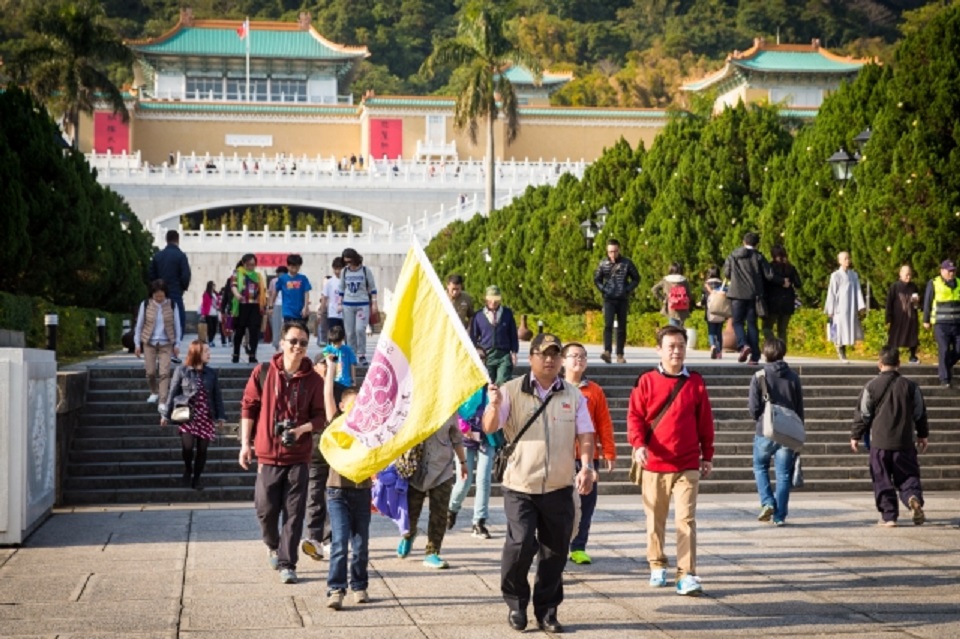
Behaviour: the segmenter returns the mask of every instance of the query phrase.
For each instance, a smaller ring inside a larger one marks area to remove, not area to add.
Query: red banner
[[[369,124],[370,138],[370,156],[375,160],[380,160],[384,158],[393,159],[399,158],[402,154],[403,138],[402,119],[371,119]]]
[[[129,152],[129,125],[123,122],[121,116],[106,112],[95,112],[94,117],[94,152],[118,154]]]
[[[274,268],[281,265],[285,266],[288,253],[257,253],[256,256],[258,268]]]

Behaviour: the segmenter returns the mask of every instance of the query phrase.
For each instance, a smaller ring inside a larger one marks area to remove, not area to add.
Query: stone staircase
[[[176,427],[160,428],[155,406],[145,403],[146,387],[142,368],[91,368],[86,410],[72,444],[63,494],[66,504],[150,503],[239,500],[252,501],[255,471],[243,471],[236,462],[239,446],[236,437],[241,392],[249,373],[249,367],[227,366],[219,369],[228,418],[228,430],[210,445],[203,492],[181,487],[182,464]],[[854,454],[849,451],[849,427],[859,390],[876,372],[875,365],[804,364],[794,366],[803,380],[808,438],[803,457],[807,491],[871,491],[866,453]],[[714,476],[700,484],[703,493],[753,492],[752,451],[754,424],[745,411],[750,377],[756,369],[748,366],[710,363],[696,368],[706,379],[716,419],[716,451]],[[920,459],[925,490],[960,490],[960,391],[940,388],[934,367],[903,367],[902,372],[921,384],[927,402],[931,428],[930,449]],[[610,403],[618,445],[618,467],[612,474],[602,473],[601,491],[608,494],[637,492],[626,480],[630,448],[626,440],[626,410],[629,393],[638,375],[650,367],[591,365],[592,378],[604,387]]]

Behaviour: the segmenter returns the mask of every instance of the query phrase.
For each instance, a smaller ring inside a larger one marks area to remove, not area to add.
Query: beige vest
[[[576,439],[576,416],[577,404],[582,398],[580,391],[570,383],[559,379],[562,389],[553,391],[555,395],[546,408],[519,441],[504,473],[503,486],[509,489],[530,494],[543,494],[573,485],[575,480],[575,462],[573,453]],[[502,388],[510,400],[510,414],[502,429],[507,440],[512,441],[542,402],[532,385],[530,373],[506,383]]]
[[[158,306],[152,299],[144,302],[144,321],[141,333],[141,344],[148,344],[153,335],[155,326]],[[173,305],[170,299],[166,299],[159,307],[162,313],[164,332],[169,343],[175,344],[175,330]]]

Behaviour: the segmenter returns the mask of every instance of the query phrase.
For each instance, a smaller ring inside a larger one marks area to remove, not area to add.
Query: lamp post
[[[590,219],[585,219],[580,225],[580,230],[585,242],[585,248],[590,251],[593,247],[594,242],[599,226]]]

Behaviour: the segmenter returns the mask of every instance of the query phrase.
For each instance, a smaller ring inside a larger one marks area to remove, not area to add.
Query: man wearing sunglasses
[[[268,546],[268,565],[275,570],[279,570],[282,583],[297,583],[296,565],[306,506],[313,438],[310,433],[322,431],[326,424],[323,394],[323,380],[315,371],[309,358],[305,357],[309,343],[309,332],[301,323],[285,322],[281,329],[281,351],[266,362],[254,367],[244,391],[241,408],[241,448],[238,459],[242,468],[247,469],[255,451],[258,471],[255,492],[255,507],[261,526],[263,542]]]

